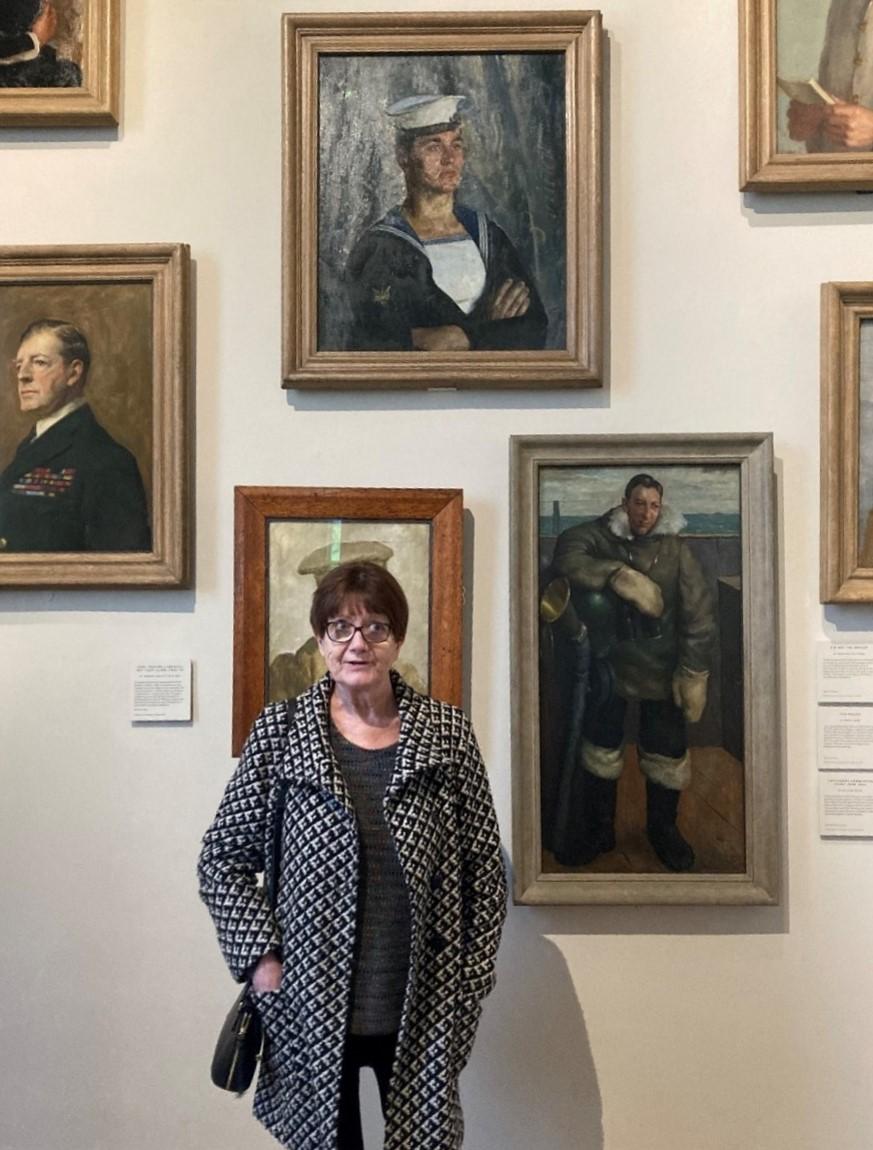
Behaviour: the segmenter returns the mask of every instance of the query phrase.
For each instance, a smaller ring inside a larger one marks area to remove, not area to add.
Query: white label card
[[[821,835],[860,837],[873,837],[873,775],[822,771],[819,775],[819,826]]]
[[[862,707],[819,706],[818,711],[818,766],[820,770],[850,769],[861,770],[873,770],[873,708]]]
[[[190,660],[167,660],[160,662],[142,662],[134,665],[132,679],[132,722],[179,722],[190,721],[192,716],[192,664]]]
[[[819,642],[817,646],[818,702],[858,702],[873,703],[873,643],[865,642],[850,643],[846,642]]]

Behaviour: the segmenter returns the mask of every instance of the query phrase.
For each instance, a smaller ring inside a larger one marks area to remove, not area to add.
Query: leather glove
[[[699,721],[706,706],[709,671],[703,671],[693,672],[680,667],[674,674],[672,680],[672,689],[673,699],[677,707],[681,709],[687,722],[692,723]]]
[[[617,569],[610,579],[610,585],[615,592],[645,615],[659,619],[664,609],[663,597],[659,586],[647,576],[631,567],[624,565]]]

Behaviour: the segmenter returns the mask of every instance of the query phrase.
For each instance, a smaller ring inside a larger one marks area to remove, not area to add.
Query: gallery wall
[[[0,244],[188,242],[194,259],[196,319],[196,585],[190,592],[0,590],[0,916],[0,1031],[0,1150],[234,1150],[273,1144],[249,1116],[249,1104],[218,1093],[207,1080],[212,1042],[233,991],[193,878],[199,841],[230,772],[234,484],[463,487],[467,512],[465,695],[487,760],[508,856],[511,844],[508,442],[512,434],[773,431],[778,474],[783,716],[784,890],[780,908],[635,907],[511,908],[501,956],[498,988],[486,1007],[479,1042],[463,1079],[469,1150],[868,1150],[873,1140],[873,978],[871,974],[873,843],[821,840],[816,817],[814,643],[871,629],[871,610],[818,605],[819,286],[824,280],[872,280],[873,197],[848,193],[762,197],[738,192],[737,14],[735,0],[601,0],[606,34],[608,384],[602,391],[302,394],[280,391],[280,16],[288,0],[201,0],[186,4],[128,0],[124,22],[122,123],[119,130],[0,131]],[[194,660],[194,721],[186,725],[131,726],[128,670],[133,661],[174,656]],[[298,11],[356,10],[361,4],[309,1]],[[521,3],[453,3],[458,10],[523,8]],[[398,20],[435,5],[408,0]],[[368,1133],[379,1128],[368,1086]]]

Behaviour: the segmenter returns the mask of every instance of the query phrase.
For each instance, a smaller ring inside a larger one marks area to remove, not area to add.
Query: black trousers
[[[641,700],[639,706],[639,720],[638,741],[641,748],[649,753],[674,758],[681,758],[687,750],[686,726],[683,714],[671,699],[659,700]],[[596,746],[613,749],[620,746],[624,737],[625,714],[628,706],[626,700],[616,696],[600,708],[586,711],[583,727],[584,737]]]
[[[385,1035],[367,1036],[347,1035],[344,1054],[341,1082],[337,1150],[364,1150],[361,1121],[359,1087],[360,1069],[365,1066],[373,1068],[377,1079],[383,1116],[385,1112],[397,1037],[396,1032]]]

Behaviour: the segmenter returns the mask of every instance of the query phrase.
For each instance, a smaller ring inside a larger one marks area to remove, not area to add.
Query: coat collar
[[[26,468],[34,461],[45,464],[68,449],[76,436],[96,423],[91,407],[87,403],[79,407],[50,427],[38,438],[29,437],[20,443],[12,462],[4,473],[4,477],[12,473],[13,467],[17,473]]]
[[[402,205],[396,205],[380,220],[373,226],[372,230],[392,235],[409,243],[422,253],[427,254],[423,243],[402,212]],[[453,212],[479,249],[487,266],[487,225],[484,214],[476,211],[460,203],[455,203]]]
[[[310,786],[331,794],[347,808],[352,809],[351,799],[331,745],[329,704],[333,685],[332,677],[327,674],[299,697],[289,733],[289,747],[284,763],[284,773],[294,784]],[[389,789],[393,793],[400,793],[416,776],[434,774],[443,764],[437,728],[432,719],[430,700],[414,691],[394,670],[390,674],[400,716],[400,731],[397,757]]]

